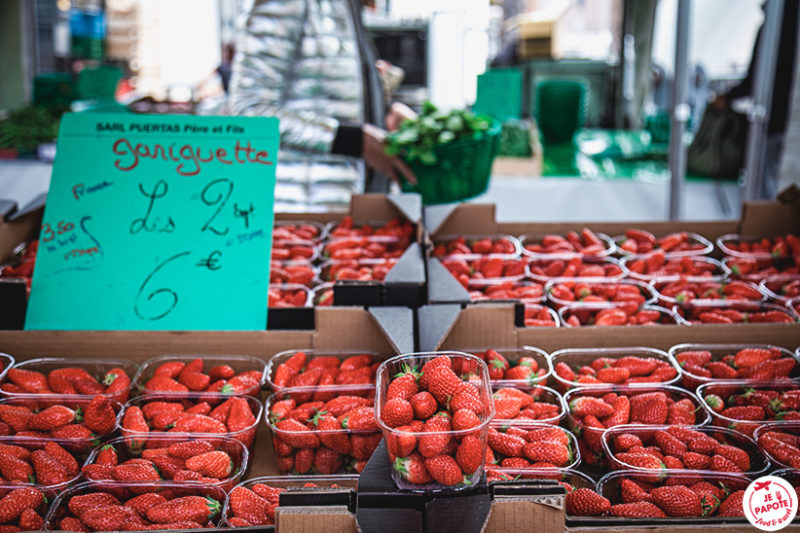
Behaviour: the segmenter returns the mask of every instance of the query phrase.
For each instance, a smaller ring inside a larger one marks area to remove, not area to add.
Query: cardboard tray
[[[790,188],[782,194],[784,202],[760,202],[746,203],[743,207],[740,220],[722,221],[627,222],[534,222],[530,223],[512,222],[497,222],[495,204],[469,204],[430,206],[424,209],[425,228],[429,237],[427,244],[429,252],[426,257],[428,271],[429,303],[470,303],[469,294],[447,270],[439,260],[430,256],[433,241],[439,235],[480,235],[509,234],[515,236],[525,235],[564,234],[571,230],[579,231],[584,227],[610,235],[623,234],[627,229],[636,228],[647,230],[657,235],[680,231],[695,232],[714,242],[717,237],[735,232],[744,236],[776,236],[791,232],[800,233],[800,198],[792,194],[796,189]],[[715,251],[714,257],[720,257],[719,249]]]

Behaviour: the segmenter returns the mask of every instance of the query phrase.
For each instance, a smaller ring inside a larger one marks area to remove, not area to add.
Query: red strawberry
[[[711,457],[709,456],[694,452],[687,452],[683,455],[682,459],[687,469],[694,470],[706,470],[710,467],[711,461]]]
[[[198,372],[192,372],[182,371],[178,379],[178,382],[186,386],[189,390],[198,392],[206,389],[210,385],[211,381],[210,377],[206,374]]]
[[[174,379],[161,376],[155,376],[145,383],[144,388],[149,391],[170,392],[189,392],[189,388]]]
[[[450,442],[451,438],[447,433],[453,429],[449,418],[445,413],[435,415],[425,422],[423,431],[425,435],[419,437],[418,449],[423,456],[427,458],[436,456],[442,454]]]
[[[69,424],[75,419],[75,411],[63,405],[54,405],[42,411],[34,416],[30,421],[29,425],[30,429],[46,431]]]
[[[628,433],[624,433],[619,435],[615,439],[615,447],[617,451],[626,451],[633,447],[642,446],[642,442],[640,438],[636,435]]]
[[[431,416],[436,412],[438,406],[434,397],[428,391],[422,391],[413,395],[409,400],[414,411],[414,416],[418,419],[425,420]],[[463,397],[472,400],[472,397],[464,393],[460,393],[451,400],[451,406]]]
[[[678,426],[674,426],[667,429],[667,432],[671,434],[686,444],[690,451],[704,454],[710,454],[714,452],[719,443],[714,439],[708,435],[701,432]]]
[[[515,419],[519,414],[523,403],[517,398],[509,396],[503,396],[496,394],[494,395],[495,413],[496,411],[495,418],[502,420]]]
[[[428,390],[440,404],[446,405],[450,399],[462,389],[463,382],[450,367],[444,366],[438,366],[433,369],[428,376]]]
[[[566,431],[556,426],[547,426],[549,427],[544,427],[532,429],[525,434],[524,439],[529,442],[534,442],[538,441],[559,443],[565,446],[570,446],[570,439]]]
[[[267,515],[269,503],[268,501],[251,490],[241,486],[237,486],[229,493],[229,503],[230,509],[236,517],[240,517],[255,525],[265,525],[269,523]]]
[[[279,421],[275,426],[277,430],[277,436],[286,443],[295,448],[316,448],[320,446],[319,438],[307,427],[303,424],[293,419]]]
[[[720,414],[723,416],[737,420],[761,421],[766,418],[764,409],[761,407],[753,405],[747,406],[739,406],[729,407],[723,410]]]
[[[43,519],[34,509],[26,509],[21,514],[19,520],[19,526],[24,531],[39,531],[43,529]]]
[[[294,469],[296,474],[305,474],[309,472],[313,465],[315,453],[314,449],[309,448],[297,450],[294,457]]]
[[[13,490],[3,497],[0,501],[0,523],[8,523],[18,518],[25,509],[36,509],[40,507],[44,501],[44,497],[41,491],[37,489],[27,487]]]
[[[189,441],[184,441],[171,444],[167,449],[167,453],[172,456],[182,459],[188,459],[191,457],[212,451],[214,449],[214,445],[210,442],[206,440],[193,440]]]
[[[528,468],[531,466],[531,462],[526,459],[519,457],[504,458],[499,464],[504,468],[518,469],[521,468]]]
[[[120,504],[119,500],[111,494],[103,492],[95,492],[74,496],[69,500],[68,505],[69,512],[77,517],[81,517],[85,511],[94,508],[118,505]]]
[[[341,395],[329,400],[324,406],[324,410],[328,414],[338,418],[341,415],[356,408],[371,405],[371,401],[366,398],[348,395]]]
[[[87,527],[77,518],[69,516],[65,516],[59,523],[59,529],[63,531],[68,531],[84,533],[89,533],[91,530]]]
[[[712,456],[711,460],[710,469],[714,471],[725,472],[742,472],[743,470],[736,464],[730,460],[723,456],[719,454]]]
[[[704,399],[706,403],[714,412],[719,413],[725,408],[725,404],[721,397],[715,394],[709,394]]]
[[[532,462],[546,462],[561,467],[565,466],[571,462],[571,454],[568,447],[559,443],[548,441],[534,441],[526,443],[523,449],[524,456]]]
[[[167,501],[165,497],[160,494],[151,492],[149,493],[145,493],[126,501],[125,506],[133,508],[143,518],[149,508]]]
[[[112,407],[108,397],[99,395],[94,397],[86,407],[84,413],[84,423],[90,430],[101,435],[109,433],[114,430],[116,423],[116,414]]]
[[[680,485],[674,485],[672,486],[664,486],[653,489],[650,494],[654,503],[665,512],[668,516],[679,517],[695,517],[703,515],[700,496],[686,486]]]
[[[355,459],[359,461],[367,460],[369,459],[380,442],[382,437],[380,433],[368,433],[366,434],[353,434],[350,439],[351,443],[351,451],[350,455]]]
[[[432,479],[426,468],[424,459],[418,454],[413,454],[406,458],[397,458],[394,462],[393,467],[401,477],[410,483],[418,485],[426,484],[432,481]]]
[[[453,412],[463,409],[469,410],[478,415],[484,414],[484,406],[479,397],[471,393],[470,389],[466,389],[452,397],[449,403],[449,409]],[[501,406],[502,410],[510,409],[512,413],[520,410],[514,406],[519,401],[511,399],[510,407],[505,405]],[[425,401],[436,405],[436,400],[432,397]],[[418,414],[416,418],[421,418]],[[497,419],[501,417],[496,415]]]
[[[495,428],[490,427],[488,434],[488,442],[490,447],[496,452],[506,457],[521,457],[523,449],[526,443],[522,438],[497,431]]]
[[[743,489],[738,491],[734,492],[720,504],[718,513],[717,514],[718,517],[735,517],[744,516],[743,504],[743,500],[745,492]]]
[[[349,454],[351,449],[351,444],[347,434],[342,429],[340,424],[337,419],[333,416],[320,412],[312,418],[312,423],[314,423],[317,429],[317,435],[322,444],[336,451],[341,454]]]
[[[128,400],[130,392],[131,379],[123,369],[119,368],[114,368],[107,372],[103,379],[103,384],[106,385],[105,394],[110,396],[117,401],[124,402]]]
[[[149,432],[149,427],[146,422],[141,408],[134,406],[130,406],[126,408],[122,421],[122,428],[129,431],[147,433]]]
[[[387,401],[381,410],[381,420],[388,426],[392,428],[409,424],[414,418],[414,410],[411,404],[407,400],[397,397]]]
[[[653,502],[648,490],[647,492],[640,484],[630,479],[625,478],[620,481],[620,490],[621,498],[624,503],[632,503],[644,501],[647,502]]]
[[[567,514],[577,516],[599,516],[609,511],[611,507],[609,500],[601,496],[592,489],[584,488],[578,488],[568,493],[565,500]]]
[[[481,422],[477,415],[473,411],[465,409],[460,409],[453,414],[452,424],[453,430],[457,431],[469,429],[479,426]]]
[[[407,457],[416,449],[417,439],[414,435],[408,434],[415,432],[411,425],[397,427],[387,439],[387,446],[391,454],[396,457]]]
[[[609,368],[604,368],[598,371],[595,375],[597,379],[603,382],[613,384],[621,384],[627,381],[631,376],[630,370],[628,368],[620,367],[611,367]]]
[[[15,482],[13,481],[30,482],[33,478],[33,469],[29,463],[8,455],[4,455],[0,454],[0,474],[2,474],[2,478],[8,481]]]
[[[205,476],[219,479],[223,479],[229,476],[233,469],[233,462],[230,456],[224,451],[218,450],[201,454],[187,459],[185,465],[189,470],[196,471]]]
[[[614,409],[614,413],[602,420],[604,426],[608,428],[623,424],[627,424],[630,420],[630,401],[628,397],[622,395],[610,402],[606,402],[611,404]]]
[[[729,445],[720,444],[716,449],[715,452],[732,462],[743,471],[749,471],[751,463],[750,457],[746,451],[737,447]]]
[[[114,478],[113,474],[114,470],[114,466],[105,464],[88,464],[90,465],[85,465],[81,468],[81,472],[86,479],[95,480],[113,480]]]
[[[375,421],[374,408],[363,406],[351,410],[345,413],[338,418],[339,423],[343,429],[360,430],[365,430],[379,431],[380,429]]]
[[[416,379],[413,374],[407,373],[393,380],[390,384],[387,391],[387,400],[398,398],[405,400],[408,400],[419,391]]]
[[[664,454],[680,458],[688,451],[687,446],[677,438],[663,430],[659,430],[654,433],[654,437],[656,442]]]
[[[86,509],[82,514],[80,518],[83,523],[90,528],[96,531],[121,531],[125,529],[128,521],[134,520],[141,522],[139,515],[131,508],[120,505],[110,505],[112,506],[93,507]]]
[[[161,481],[161,475],[148,460],[147,464],[136,463],[132,464],[129,462],[114,467],[113,474],[115,480],[123,482],[156,482]]]
[[[631,421],[636,421],[646,424],[657,425],[661,425],[666,422],[668,415],[668,408],[666,396],[663,392],[650,393],[638,395],[631,398]]]
[[[173,479],[177,473],[185,467],[185,461],[181,459],[164,454],[153,456],[150,460],[160,474],[163,479]]]
[[[754,367],[763,362],[780,356],[780,353],[776,354],[770,350],[764,349],[749,348],[741,350],[734,356],[734,363],[737,368],[748,367]]]
[[[614,408],[610,405],[600,399],[588,396],[574,399],[570,403],[569,407],[572,415],[578,418],[582,418],[588,415],[593,415],[600,419],[612,415],[614,412]]]
[[[164,363],[163,363],[156,368],[153,373],[153,376],[158,376],[170,378],[172,379],[177,378],[186,365],[183,361],[169,361]]]
[[[632,467],[641,469],[654,470],[659,472],[655,479],[661,478],[665,465],[660,460],[652,455],[641,453],[630,453],[626,452],[617,454],[616,457],[619,461],[626,463]]]
[[[220,510],[219,502],[211,498],[196,496],[184,496],[186,497],[176,498],[167,502],[154,506],[147,510],[146,515],[147,519],[155,523],[167,523],[187,520],[203,524],[218,514]]]
[[[319,447],[314,454],[313,465],[314,469],[319,473],[323,475],[328,475],[333,474],[339,471],[343,464],[343,457],[339,453],[324,446]]]
[[[44,450],[46,453],[55,459],[65,467],[67,474],[70,478],[75,476],[79,473],[80,467],[75,457],[57,443],[49,440],[45,445]]]
[[[471,475],[475,473],[481,465],[484,457],[483,447],[481,441],[473,435],[468,435],[463,438],[456,451],[456,460],[463,473],[467,475]]]
[[[505,373],[509,368],[509,364],[505,357],[494,350],[491,349],[486,352],[486,361],[489,371],[490,379],[497,380],[501,380],[505,378]]]
[[[661,509],[652,503],[648,502],[638,502],[634,503],[629,503],[614,505],[610,507],[609,512],[611,516],[633,518],[666,518],[667,516]]]
[[[38,393],[48,391],[48,385],[46,376],[38,372],[15,368],[8,369],[7,377],[9,381],[31,393]]]
[[[425,459],[425,467],[433,479],[440,484],[447,486],[454,486],[464,481],[464,476],[461,469],[455,459],[447,455],[439,455]]]

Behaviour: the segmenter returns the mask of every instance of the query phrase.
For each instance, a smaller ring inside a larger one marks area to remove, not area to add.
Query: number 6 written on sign
[[[169,264],[183,257],[190,255],[191,252],[187,251],[176,254],[159,264],[143,281],[136,295],[134,306],[134,311],[137,317],[143,320],[149,320],[153,321],[162,319],[166,316],[177,306],[178,300],[178,295],[172,288],[160,288],[150,291],[145,298],[145,302],[151,302],[156,298],[162,295],[166,298],[158,298],[164,303],[155,306],[156,309],[161,309],[161,312],[149,313],[143,312],[140,306],[143,297],[148,289],[147,287],[151,280],[158,272]]]

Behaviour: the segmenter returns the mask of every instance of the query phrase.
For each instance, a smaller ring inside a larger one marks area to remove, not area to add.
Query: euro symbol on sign
[[[205,259],[200,260],[195,266],[201,267],[205,267],[212,271],[219,270],[222,266],[217,262],[221,256],[221,252],[215,250]]]

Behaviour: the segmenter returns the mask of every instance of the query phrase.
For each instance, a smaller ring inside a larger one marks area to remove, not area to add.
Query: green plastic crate
[[[552,144],[566,143],[570,142],[577,131],[581,129],[585,120],[586,108],[586,82],[575,79],[549,79],[538,83],[536,87],[536,119],[545,141]]]
[[[417,185],[403,184],[403,191],[420,193],[425,205],[458,202],[474,197],[486,191],[490,180],[493,162],[498,152],[502,125],[498,122],[494,122],[488,131],[478,139],[461,139],[434,147],[437,163],[428,166],[417,161],[408,164],[417,177]]]

